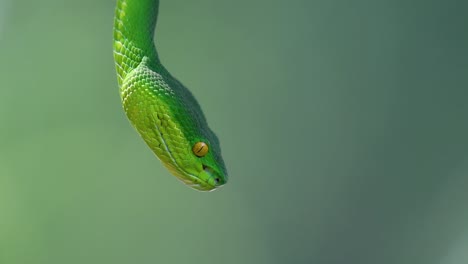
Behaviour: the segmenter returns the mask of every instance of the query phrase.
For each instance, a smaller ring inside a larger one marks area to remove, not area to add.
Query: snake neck
[[[114,59],[115,59],[119,85],[121,86],[126,77],[132,70],[136,69],[145,57],[149,59],[149,64],[158,65],[159,60],[153,39],[158,12],[159,0],[118,0],[114,20]]]

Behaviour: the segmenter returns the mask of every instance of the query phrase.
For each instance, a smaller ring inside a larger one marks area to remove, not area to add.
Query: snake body
[[[114,20],[114,57],[123,108],[129,120],[146,143],[172,174],[189,186],[198,190],[209,191],[227,183],[227,173],[221,154],[220,145],[217,137],[208,126],[206,119],[198,103],[192,94],[184,85],[171,75],[161,63],[153,40],[159,5],[159,0],[118,0]]]

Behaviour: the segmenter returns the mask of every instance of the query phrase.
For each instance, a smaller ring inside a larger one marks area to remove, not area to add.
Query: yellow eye
[[[208,152],[209,149],[207,144],[203,142],[198,142],[193,146],[192,150],[195,155],[199,157],[201,157],[205,156]]]

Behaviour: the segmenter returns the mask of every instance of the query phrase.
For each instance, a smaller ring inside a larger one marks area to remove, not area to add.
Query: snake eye
[[[192,150],[195,155],[199,157],[201,157],[205,156],[208,152],[209,149],[207,144],[203,142],[198,142],[193,146]]]

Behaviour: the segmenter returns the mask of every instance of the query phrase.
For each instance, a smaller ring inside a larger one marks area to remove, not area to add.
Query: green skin
[[[159,4],[159,0],[118,0],[114,23],[114,56],[123,107],[128,118],[146,143],[173,175],[194,189],[205,191],[213,190],[227,182],[227,172],[221,154],[219,140],[209,127],[200,107],[190,91],[171,75],[160,62],[153,39]],[[192,149],[196,142],[205,142],[208,146],[208,153],[202,157],[198,157],[193,153]]]

